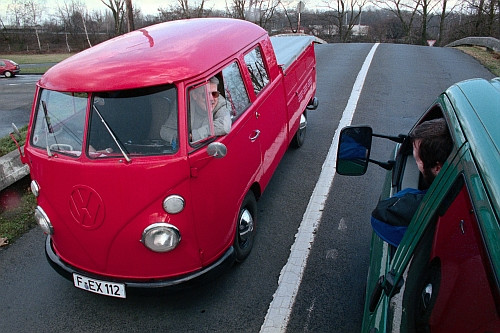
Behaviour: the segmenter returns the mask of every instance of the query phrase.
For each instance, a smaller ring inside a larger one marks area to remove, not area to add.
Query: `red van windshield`
[[[127,157],[172,154],[178,150],[177,111],[177,93],[174,85],[122,91],[94,93],[89,99],[89,94],[83,93],[64,93],[42,89],[38,105],[36,120],[34,126],[32,144],[37,147],[46,149],[48,154],[55,152],[78,158],[85,146],[89,158],[120,158],[126,155]],[[88,128],[87,143],[83,142],[85,128]],[[85,123],[87,109],[90,114],[88,127]],[[90,101],[90,107],[86,106]]]

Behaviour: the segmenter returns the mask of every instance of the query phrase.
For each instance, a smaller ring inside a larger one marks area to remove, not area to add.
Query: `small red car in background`
[[[5,59],[0,59],[0,75],[3,75],[8,78],[13,77],[18,74],[19,74],[20,70],[20,66],[18,64],[11,60]]]

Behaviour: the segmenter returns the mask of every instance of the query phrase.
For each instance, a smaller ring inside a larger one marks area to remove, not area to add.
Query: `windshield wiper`
[[[131,160],[128,156],[111,129],[95,105],[93,105],[93,107],[98,116],[115,143],[118,147],[126,161],[130,163],[132,161]]]
[[[50,119],[48,115],[48,110],[46,104],[46,102],[42,100],[43,101],[41,101],[44,114],[44,118],[46,127],[45,131],[46,143],[46,150],[49,157],[52,157],[53,155],[50,149],[48,139],[48,133],[49,133],[53,134],[54,132],[52,126],[50,122]],[[54,140],[56,140],[55,136],[54,135]]]

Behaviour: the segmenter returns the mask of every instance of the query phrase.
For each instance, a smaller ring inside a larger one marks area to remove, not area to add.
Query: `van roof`
[[[39,85],[44,88],[61,91],[84,92],[121,90],[172,83],[204,73],[266,34],[265,30],[255,24],[241,20],[222,18],[201,18],[174,21],[162,23],[143,28],[106,41],[66,59],[48,70],[39,81]]]
[[[500,211],[500,174],[498,170],[500,162],[500,77],[490,81],[483,79],[475,79],[463,81],[456,84],[449,88],[446,92],[453,104],[461,127],[470,145],[471,150],[486,186],[498,215]]]

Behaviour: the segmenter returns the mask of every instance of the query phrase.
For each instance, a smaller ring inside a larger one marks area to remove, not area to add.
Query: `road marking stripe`
[[[350,125],[361,93],[368,70],[379,43],[374,44],[366,58],[353,86],[352,92],[335,133],[327,156],[323,164],[321,173],[305,212],[297,233],[287,263],[282,269],[278,282],[278,287],[269,306],[265,319],[260,331],[262,333],[268,333],[285,332],[291,312],[302,278],[307,261],[322,214],[335,173],[338,139],[342,128]]]

